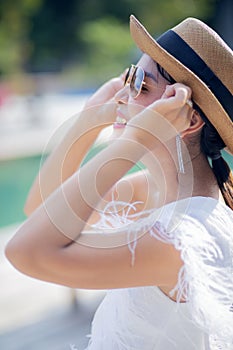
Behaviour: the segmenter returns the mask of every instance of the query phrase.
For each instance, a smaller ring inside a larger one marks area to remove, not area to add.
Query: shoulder
[[[119,203],[132,204],[133,206],[133,211],[129,208],[128,213],[137,213],[155,207],[154,199],[154,195],[157,191],[157,188],[155,184],[153,179],[148,170],[144,169],[139,171],[128,174],[119,180],[111,189],[99,203],[97,207],[93,212],[86,225],[84,231],[89,231],[93,229],[90,225],[95,225],[101,218],[100,213],[107,207],[116,201]]]
[[[220,234],[226,232],[231,233],[233,226],[233,211],[224,203],[216,199],[209,197],[193,197],[190,203],[190,206],[188,210],[188,215],[197,221],[202,225],[208,230],[210,234],[219,232]]]
[[[226,205],[220,201],[210,197],[196,196],[198,197],[191,197],[176,201],[168,204],[164,206],[161,210],[162,214],[161,219],[166,222],[171,222],[174,226],[174,223],[187,223],[187,221],[202,224],[206,226],[211,225],[211,222],[215,221],[220,223],[226,220],[229,222],[233,223],[233,211]]]
[[[184,264],[180,273],[177,285],[175,290],[179,296],[184,296],[188,300],[195,320],[205,328],[207,323],[219,326],[219,315],[222,314],[222,319],[227,316],[228,307],[224,308],[222,303],[224,299],[224,305],[231,305],[233,285],[232,276],[232,264],[233,242],[232,236],[233,222],[233,211],[224,204],[213,198],[201,197],[194,198],[188,200],[180,202],[176,210],[174,204],[167,207],[168,212],[174,212],[169,216],[172,218],[167,232],[167,237],[174,245],[180,253]],[[180,207],[187,205],[186,212],[181,213]],[[232,316],[229,312],[229,321]]]
[[[148,196],[148,191],[153,189],[154,190],[159,190],[156,186],[152,176],[148,170],[147,169],[143,169],[134,173],[129,174],[121,179],[115,186],[119,185],[123,186],[127,184],[128,183],[129,183],[134,186],[132,187],[134,188],[136,197],[141,197],[145,195],[146,192]]]
[[[189,198],[170,203],[157,210],[157,215],[155,227],[157,228],[160,236],[159,238],[166,242],[171,243],[180,251],[187,251],[191,252],[191,248],[203,250],[206,245],[215,250],[218,249],[228,249],[229,245],[229,241],[232,241],[233,217],[233,211],[224,204],[215,199],[207,197],[192,197]]]
[[[161,217],[161,225],[163,225],[165,234],[164,240],[173,244],[181,252],[182,258],[187,265],[191,263],[193,267],[202,263],[204,265],[211,259],[217,266],[220,261],[226,265],[230,263],[233,250],[233,236],[232,232],[233,226],[233,211],[224,204],[215,199],[207,197],[195,197],[184,200],[166,206],[165,211]]]

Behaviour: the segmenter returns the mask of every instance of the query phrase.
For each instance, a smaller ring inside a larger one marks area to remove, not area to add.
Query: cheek
[[[140,102],[136,100],[131,102],[129,100],[128,105],[128,114],[130,119],[142,111],[146,106],[146,105],[138,103]]]
[[[145,107],[147,107],[157,100],[160,99],[163,94],[165,90],[165,86],[164,85],[164,89],[159,89],[161,90],[152,93],[144,94],[145,95],[141,94],[136,100],[132,98],[131,97],[128,101],[128,113],[130,117],[131,118],[142,111]]]

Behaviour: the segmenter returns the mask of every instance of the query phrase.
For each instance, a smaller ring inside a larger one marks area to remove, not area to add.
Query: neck
[[[193,196],[208,196],[216,198],[219,198],[219,189],[214,175],[208,161],[202,152],[198,149],[191,156],[187,155],[184,160],[184,174],[179,173],[178,160],[177,162],[176,152],[169,152],[166,148],[161,151],[158,156],[158,152],[145,156],[142,161],[149,171],[158,189],[159,194],[157,206],[161,206],[166,203]]]
[[[220,199],[221,195],[221,192],[218,185],[216,178],[210,165],[207,159],[203,153],[200,153],[200,155],[192,159],[193,176],[194,180],[193,193],[194,196],[202,195],[203,196],[212,197],[218,199]]]

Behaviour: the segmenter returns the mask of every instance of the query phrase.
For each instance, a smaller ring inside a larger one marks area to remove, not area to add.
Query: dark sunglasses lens
[[[145,73],[144,75],[144,71],[141,67],[137,67],[132,78],[131,85],[130,83],[131,89],[131,93],[134,98],[138,96],[140,94],[142,87],[144,79]]]
[[[130,67],[127,71],[126,76],[125,74],[124,85],[126,85],[129,78],[131,68]]]
[[[132,65],[128,70],[125,77],[124,84],[125,85],[128,83],[130,83],[131,77],[133,74],[135,69],[136,68]]]

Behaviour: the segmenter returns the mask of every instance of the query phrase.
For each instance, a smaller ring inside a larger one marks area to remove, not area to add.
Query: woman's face
[[[136,99],[131,96],[129,84],[126,84],[121,90],[116,93],[115,98],[118,105],[117,110],[117,117],[123,118],[127,121],[131,119],[135,115],[140,112],[141,109],[148,106],[158,99],[160,99],[165,90],[166,87],[169,83],[158,71],[156,63],[147,55],[145,53],[136,65],[139,66],[145,71],[145,77],[144,81],[145,83],[142,88],[140,95]]]

